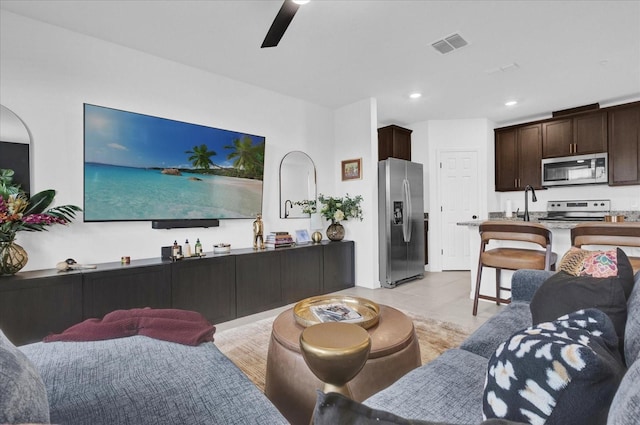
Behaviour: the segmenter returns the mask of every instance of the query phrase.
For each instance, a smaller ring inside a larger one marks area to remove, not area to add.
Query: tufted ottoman
[[[299,338],[304,328],[296,323],[292,308],[280,313],[274,322],[268,351],[265,394],[292,424],[308,424],[316,401],[316,389],[323,389],[324,383],[314,376],[305,363],[299,345]],[[361,401],[390,385],[411,370],[421,365],[419,345],[411,319],[401,312],[389,306],[380,305],[380,318],[378,324],[368,329],[371,339],[371,350],[367,361],[363,369],[348,385],[354,400]]]

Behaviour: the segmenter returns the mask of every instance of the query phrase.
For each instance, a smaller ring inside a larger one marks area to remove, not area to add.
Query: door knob
[[[473,215],[472,217],[473,219],[477,219],[479,217],[477,215]]]

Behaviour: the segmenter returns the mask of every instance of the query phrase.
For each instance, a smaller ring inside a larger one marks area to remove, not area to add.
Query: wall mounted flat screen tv
[[[188,123],[84,103],[84,221],[130,221],[240,219],[253,218],[262,211],[265,141],[264,137]]]

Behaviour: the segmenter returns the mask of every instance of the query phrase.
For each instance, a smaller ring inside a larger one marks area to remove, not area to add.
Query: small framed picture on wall
[[[362,158],[355,159],[343,160],[341,168],[342,172],[342,179],[343,181],[347,180],[362,179]]]

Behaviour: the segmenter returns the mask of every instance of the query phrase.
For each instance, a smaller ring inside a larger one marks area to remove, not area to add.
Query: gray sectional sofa
[[[0,331],[0,423],[19,423],[30,422],[64,424],[110,424],[288,424],[286,420],[248,378],[209,341],[195,347],[138,336],[101,341],[36,343],[14,348]]]
[[[432,362],[413,370],[389,387],[364,401],[364,405],[374,409],[386,411],[404,418],[453,424],[480,424],[482,420],[484,387],[489,360],[498,346],[516,332],[530,326],[532,322],[530,303],[537,289],[553,272],[527,270],[520,270],[514,273],[512,280],[512,302],[484,324],[456,349],[448,350]],[[627,370],[611,404],[607,421],[607,425],[637,425],[640,420],[640,271],[635,276],[634,288],[627,302],[627,317],[624,344],[624,351]],[[598,403],[598,399],[584,398],[584,405]]]

